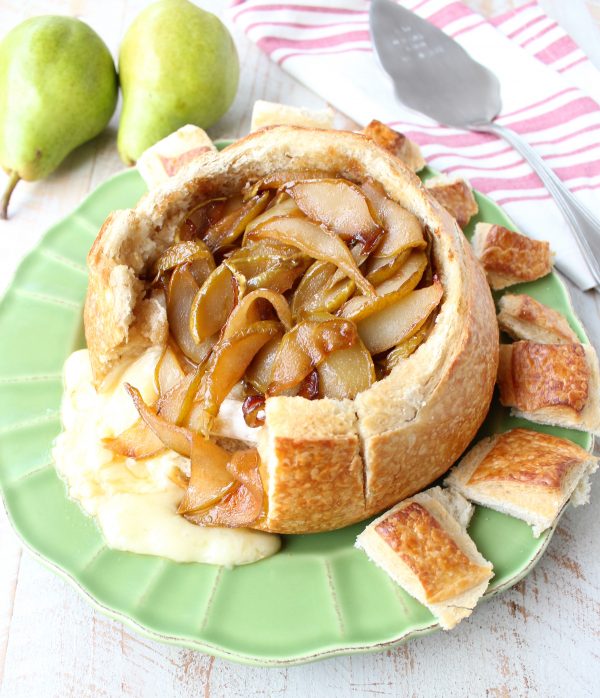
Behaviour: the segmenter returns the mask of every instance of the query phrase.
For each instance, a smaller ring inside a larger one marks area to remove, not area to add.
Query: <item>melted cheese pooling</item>
[[[278,536],[248,529],[204,528],[194,525],[176,513],[183,491],[169,478],[175,466],[189,474],[190,460],[170,451],[140,461],[116,455],[102,446],[101,438],[115,436],[133,424],[139,416],[122,383],[128,382],[138,388],[147,403],[152,404],[157,397],[153,382],[154,368],[160,356],[160,348],[152,348],[122,370],[109,387],[99,393],[94,389],[88,350],[75,351],[67,360],[64,370],[65,390],[62,406],[63,431],[56,439],[53,454],[57,470],[68,486],[69,496],[77,501],[88,514],[95,516],[108,546],[115,549],[161,556],[180,562],[198,562],[230,566],[251,563],[276,553],[281,545]]]

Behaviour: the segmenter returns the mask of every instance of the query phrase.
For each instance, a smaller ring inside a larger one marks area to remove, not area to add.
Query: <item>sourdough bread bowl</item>
[[[119,365],[166,341],[169,331],[164,302],[149,281],[155,260],[174,242],[176,233],[189,211],[201,201],[235,194],[244,186],[279,170],[304,170],[359,183],[368,179],[380,183],[385,195],[416,216],[429,238],[431,268],[443,288],[443,297],[428,336],[416,351],[353,400],[315,399],[282,395],[266,398],[264,426],[255,429],[265,501],[264,511],[253,527],[279,533],[306,533],[332,530],[357,522],[419,491],[446,472],[467,447],[488,412],[498,364],[498,331],[493,301],[484,275],[458,225],[399,160],[358,133],[276,126],[257,131],[217,153],[205,153],[169,181],[148,193],[133,210],[113,212],[104,224],[89,255],[89,285],[84,314],[85,329],[96,386],[100,389]]]

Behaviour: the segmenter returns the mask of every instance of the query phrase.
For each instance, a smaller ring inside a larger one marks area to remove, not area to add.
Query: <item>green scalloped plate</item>
[[[241,662],[262,665],[281,665],[299,663],[338,654],[378,650],[439,628],[430,612],[399,588],[352,545],[364,523],[330,533],[285,537],[282,552],[267,560],[232,569],[199,564],[179,564],[162,558],[109,550],[94,522],[67,496],[65,486],[52,465],[51,446],[60,429],[61,373],[64,360],[72,351],[83,346],[82,308],[87,285],[85,257],[104,219],[113,209],[133,207],[146,188],[137,170],[127,170],[104,182],[71,214],[47,232],[37,247],[23,260],[0,306],[0,484],[8,515],[25,544],[87,596],[98,609],[157,640],[169,642]],[[491,595],[516,583],[534,566],[548,544],[552,530],[535,540],[525,522],[478,507],[468,530],[484,556],[493,562],[495,575],[487,593]],[[587,341],[570,305],[565,288],[554,274],[511,291],[524,291],[565,314],[580,337]],[[526,424],[513,418],[495,401],[479,436]],[[480,220],[512,225],[499,208],[479,194]],[[585,433],[527,424],[527,426],[568,438],[589,450],[592,439]]]

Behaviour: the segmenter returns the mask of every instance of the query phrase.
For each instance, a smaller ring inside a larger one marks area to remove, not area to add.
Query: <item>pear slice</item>
[[[269,238],[285,244],[293,245],[306,254],[316,259],[333,263],[355,282],[357,287],[366,295],[375,295],[372,285],[362,275],[349,249],[337,235],[326,229],[304,218],[290,217],[278,217],[270,220],[249,232],[248,237],[254,240]]]
[[[356,329],[352,322],[331,316],[326,316],[318,319],[301,321],[283,336],[279,349],[272,366],[271,381],[267,390],[267,396],[281,395],[290,389],[297,387],[328,355],[335,351],[351,347],[356,339]]]
[[[247,382],[256,390],[263,395],[265,394],[271,381],[272,370],[281,342],[281,337],[275,337],[262,347],[256,355],[247,370],[244,377]]]
[[[195,298],[199,290],[198,285],[187,265],[185,264],[175,268],[170,279],[167,295],[167,317],[171,333],[184,355],[196,364],[204,363],[210,352],[215,340],[210,337],[199,343],[195,341],[190,330],[190,315]]]
[[[286,298],[280,293],[267,289],[259,289],[249,293],[240,301],[231,314],[223,331],[223,339],[228,339],[252,324],[258,322],[262,319],[260,306],[261,302],[270,304],[275,311],[279,320],[287,332],[292,326],[292,319],[290,310]]]
[[[242,451],[238,451],[232,454],[226,468],[236,481],[234,487],[226,492],[213,506],[208,506],[197,512],[184,514],[185,518],[201,526],[222,526],[231,528],[252,526],[265,511],[264,490],[259,471],[260,459],[256,448]]]
[[[321,179],[296,183],[286,189],[299,207],[311,220],[322,223],[344,240],[356,239],[371,247],[375,241],[383,233],[380,227],[373,219],[365,195],[359,187],[343,179]]]
[[[237,270],[249,280],[260,275],[278,265],[283,261],[302,256],[296,247],[281,244],[269,239],[265,239],[244,246],[232,252],[226,259],[228,266]],[[254,220],[259,221],[260,216]]]
[[[381,258],[369,257],[361,270],[365,275],[368,281],[375,285],[379,284],[386,280],[396,273],[406,261],[413,250],[408,248],[393,258]]]
[[[282,194],[282,196],[276,198],[271,206],[247,224],[243,245],[246,244],[247,235],[253,230],[271,219],[284,216],[302,215],[295,201],[286,194]]]
[[[260,214],[267,206],[270,196],[268,192],[264,192],[246,202],[241,204],[241,206],[230,213],[209,228],[204,237],[204,241],[208,247],[213,253],[235,242],[244,232],[248,224]]]
[[[341,273],[337,279],[335,265],[329,262],[316,261],[307,270],[294,293],[292,299],[291,308],[293,317],[297,318],[304,314],[315,311],[336,312],[355,290],[355,284],[353,280]]]
[[[236,271],[230,269],[226,264],[221,264],[211,274],[195,295],[190,311],[189,320],[190,333],[195,342],[199,344],[221,330],[238,301],[245,291],[246,282],[244,277]]]
[[[377,246],[372,253],[372,257],[394,258],[409,247],[425,248],[426,244],[420,222],[415,216],[397,203],[386,197],[381,186],[371,181],[366,181],[361,186],[362,190],[371,202],[385,232]]]
[[[104,438],[102,440],[102,446],[114,453],[128,458],[132,458],[138,460],[154,456],[166,448],[160,438],[149,428],[145,421],[140,418],[130,427],[117,436]]]
[[[231,457],[230,453],[216,444],[198,434],[194,434],[192,438],[191,455],[191,474],[188,486],[178,508],[178,513],[183,514],[195,513],[214,505],[235,487],[236,481],[226,467]]]
[[[285,292],[292,288],[297,279],[302,276],[310,265],[312,260],[308,256],[298,253],[290,257],[277,260],[266,270],[248,280],[248,289],[269,289],[281,293]]]
[[[387,373],[388,373],[399,364],[413,354],[426,338],[430,328],[430,318],[413,334],[408,336],[399,344],[389,352],[384,361],[384,367]]]
[[[255,355],[268,341],[282,333],[282,325],[276,321],[259,321],[243,329],[226,339],[222,338],[215,347],[208,362],[199,391],[200,397],[200,405],[202,412],[198,417],[199,429],[206,437],[210,432],[213,420],[217,416],[222,403],[234,386],[243,376]],[[194,421],[191,415],[190,422]]]
[[[169,390],[179,383],[185,377],[186,373],[172,348],[167,343],[160,358],[155,367],[154,379],[159,395],[163,395]]]
[[[365,318],[357,323],[359,335],[372,355],[378,354],[398,345],[404,340],[417,332],[440,302],[443,294],[442,284],[436,279],[432,285],[412,292],[397,302]]]
[[[362,296],[356,296],[347,301],[339,311],[339,315],[356,322],[395,303],[412,291],[419,283],[427,264],[427,257],[423,252],[415,251],[410,256],[407,262],[390,278],[375,287],[377,298],[369,298]]]
[[[376,380],[374,365],[371,356],[359,337],[351,347],[333,352],[326,357],[317,367],[319,381],[320,397],[325,397],[333,399],[354,399],[358,393],[368,389]]]
[[[126,382],[124,386],[131,398],[142,419],[167,448],[171,449],[184,456],[190,457],[192,434],[187,428],[175,425],[156,413],[157,412],[147,405],[142,398],[138,390]]]
[[[154,265],[153,272],[157,277],[179,265],[196,260],[201,259],[205,260],[212,269],[216,268],[212,254],[206,245],[201,240],[189,240],[176,243],[170,246],[158,259]]]

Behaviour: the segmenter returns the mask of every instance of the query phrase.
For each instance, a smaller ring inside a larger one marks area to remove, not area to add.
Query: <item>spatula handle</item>
[[[575,197],[557,176],[546,164],[539,154],[517,133],[494,122],[487,124],[478,124],[473,130],[490,132],[500,136],[514,147],[527,161],[538,175],[554,199],[570,226],[582,253],[597,284],[600,284],[600,221],[582,204]]]

